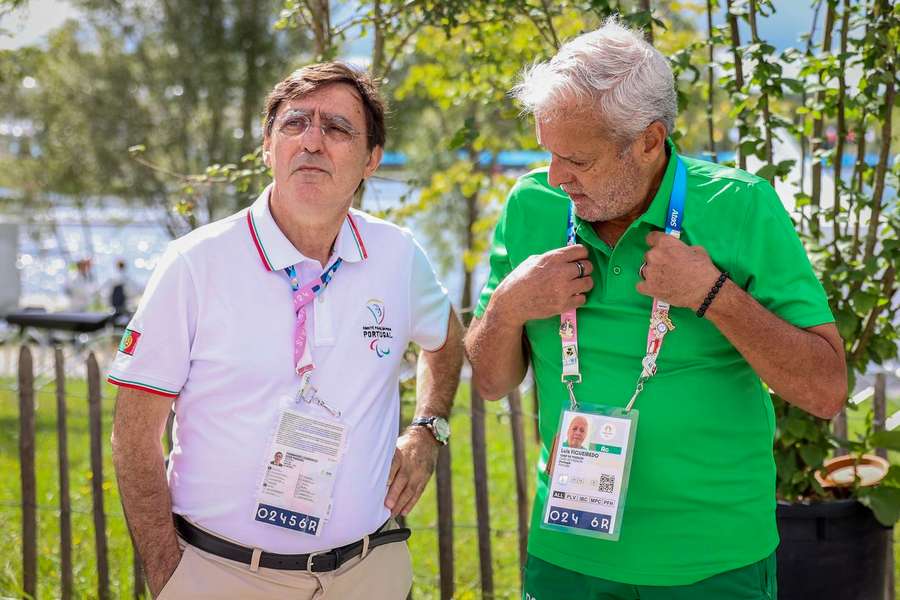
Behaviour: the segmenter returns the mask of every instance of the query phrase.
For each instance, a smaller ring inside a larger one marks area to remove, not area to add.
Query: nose
[[[301,142],[303,149],[311,153],[315,153],[320,151],[324,145],[324,141],[322,132],[321,123],[317,117],[316,119],[311,122],[307,130],[301,135]]]
[[[559,187],[565,183],[569,183],[572,179],[571,174],[562,164],[560,159],[552,154],[548,174],[548,183],[554,187]]]

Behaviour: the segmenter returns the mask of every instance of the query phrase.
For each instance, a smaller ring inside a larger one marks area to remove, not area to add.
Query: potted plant
[[[871,414],[867,415],[865,431],[854,440],[839,439],[831,433],[828,422],[812,416],[773,396],[776,415],[775,457],[777,468],[777,495],[779,500],[776,511],[781,543],[777,551],[779,596],[782,600],[805,599],[872,600],[885,598],[888,578],[888,558],[893,544],[893,526],[900,517],[900,467],[871,454],[875,447],[900,451],[900,431],[874,431]],[[838,447],[849,448],[849,455],[826,460],[827,456]]]

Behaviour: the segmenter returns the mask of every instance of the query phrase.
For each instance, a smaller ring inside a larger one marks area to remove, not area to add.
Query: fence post
[[[875,431],[881,431],[885,429],[887,405],[886,396],[886,374],[882,371],[875,375],[873,402],[873,426]],[[886,585],[886,598],[894,598],[895,588],[895,564],[893,543],[889,543],[885,559],[887,564],[886,571],[887,580]],[[875,453],[886,460],[888,455],[886,448],[878,448]],[[893,529],[886,532],[891,542],[893,542]]]
[[[68,600],[72,597],[73,585],[71,510],[67,432],[66,379],[63,349],[57,345],[54,352],[54,359],[57,417],[59,495],[60,517],[60,562],[61,596],[62,600]]]
[[[848,439],[848,428],[846,407],[842,407],[839,413],[834,418],[832,421],[832,432],[834,436],[840,439]],[[847,453],[848,449],[842,445],[840,445],[834,450],[836,457]]]
[[[37,525],[36,502],[35,451],[34,375],[32,354],[28,346],[24,345],[20,349],[18,369],[20,434],[19,439],[20,468],[22,499],[22,524],[23,590],[27,598],[37,598]]]
[[[875,375],[873,403],[873,425],[875,431],[881,431],[885,429],[886,415],[886,375],[883,371]],[[876,449],[876,454],[883,458],[887,459],[887,450],[883,448]]]
[[[510,421],[514,459],[518,516],[518,531],[520,575],[524,566],[527,553],[527,541],[529,520],[528,505],[527,472],[524,437],[522,421],[521,396],[517,388],[509,394],[508,398],[510,409]]]
[[[92,473],[93,518],[94,523],[97,560],[98,588],[98,599],[103,600],[109,600],[109,580],[108,557],[103,493],[102,436],[102,415],[100,377],[98,364],[95,356],[92,351],[87,358],[87,375],[89,408],[90,458]]]
[[[478,538],[482,597],[486,600],[492,599],[494,595],[492,565],[487,465],[485,431],[485,409],[483,400],[473,384],[470,388],[471,396],[471,432]]]
[[[440,447],[437,464],[436,473],[438,524],[438,544],[439,556],[440,596],[441,600],[451,600],[454,594],[455,572],[453,549],[453,505],[451,460],[450,445]]]

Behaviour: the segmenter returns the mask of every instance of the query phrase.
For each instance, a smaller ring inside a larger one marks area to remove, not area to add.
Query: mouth
[[[295,169],[294,172],[297,173],[316,173],[329,174],[326,170],[316,167],[308,166],[303,166]]]

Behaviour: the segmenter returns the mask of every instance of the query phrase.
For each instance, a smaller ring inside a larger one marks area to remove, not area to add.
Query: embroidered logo
[[[120,342],[118,350],[123,353],[129,355],[133,355],[135,351],[138,342],[141,335],[140,333],[129,329],[126,329]]]
[[[389,343],[392,338],[392,328],[383,325],[385,319],[386,311],[384,302],[378,299],[371,299],[365,304],[374,325],[363,325],[362,332],[363,339],[369,342],[369,349],[375,353],[379,359],[389,355],[391,351]]]

